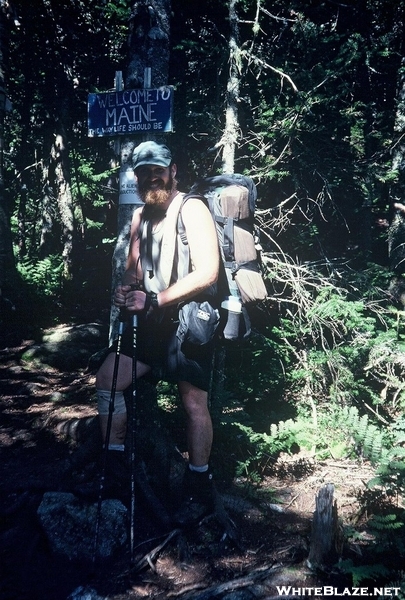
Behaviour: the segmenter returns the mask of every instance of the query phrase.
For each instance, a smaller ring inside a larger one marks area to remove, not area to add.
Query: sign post
[[[112,285],[113,291],[120,282],[125,268],[129,245],[130,227],[134,210],[143,204],[139,196],[136,178],[132,166],[132,154],[135,144],[133,135],[140,135],[142,141],[150,140],[157,136],[173,131],[173,85],[151,89],[151,67],[144,70],[144,89],[124,89],[121,72],[116,72],[115,83],[115,90],[106,92],[88,94],[88,137],[115,137],[115,153],[120,155],[119,190],[119,200],[117,230],[117,240],[113,256]],[[114,339],[118,324],[118,310],[112,304],[110,318],[110,342]],[[120,136],[126,136],[121,143]]]

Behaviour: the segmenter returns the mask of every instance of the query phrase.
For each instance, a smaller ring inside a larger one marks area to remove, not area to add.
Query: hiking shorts
[[[181,381],[185,381],[204,391],[209,391],[213,366],[213,357],[215,346],[215,339],[210,340],[207,344],[192,347],[182,344],[176,334],[179,325],[178,308],[161,310],[156,309],[147,315],[140,314],[138,318],[136,353],[136,359],[150,367],[152,376],[156,379],[174,383]],[[131,358],[133,353],[133,331],[129,321],[125,326],[121,344],[121,353]],[[117,342],[115,342],[109,350],[116,351]]]

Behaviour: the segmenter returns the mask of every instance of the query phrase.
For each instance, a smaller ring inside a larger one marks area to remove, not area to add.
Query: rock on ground
[[[96,520],[98,504],[88,504],[83,502],[70,493],[48,492],[44,495],[37,512],[40,523],[45,532],[52,551],[71,560],[93,560]],[[122,503],[117,500],[107,499],[102,502],[99,534],[97,546],[97,556],[102,559],[112,556],[127,541],[127,510]]]

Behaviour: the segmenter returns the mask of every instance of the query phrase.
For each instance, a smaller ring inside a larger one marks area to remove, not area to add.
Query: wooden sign
[[[172,113],[173,109],[173,86],[167,86],[154,89],[144,89],[116,91],[88,94],[88,137],[129,135],[140,133],[165,133],[173,131]]]

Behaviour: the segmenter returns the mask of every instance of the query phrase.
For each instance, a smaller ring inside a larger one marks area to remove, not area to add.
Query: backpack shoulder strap
[[[176,255],[177,237],[177,224],[178,216],[183,200],[183,194],[178,193],[172,201],[166,213],[166,221],[162,241],[160,268],[162,276],[168,288],[169,284],[170,285],[173,268],[173,263]],[[183,277],[190,265],[184,265],[181,261],[178,276]]]
[[[191,198],[197,198],[203,202],[204,204],[208,206],[206,198],[202,194],[194,193],[190,192],[184,195],[179,210],[177,224],[177,231],[183,244],[188,246],[188,242],[186,232],[182,215],[182,209],[185,203]]]

